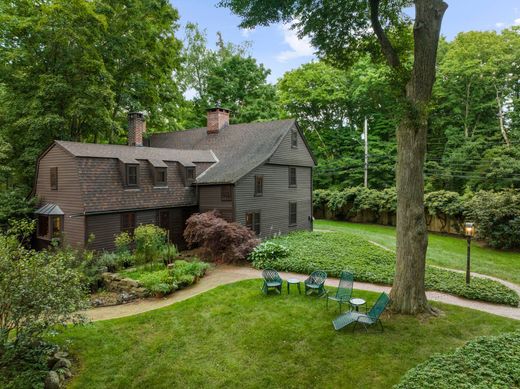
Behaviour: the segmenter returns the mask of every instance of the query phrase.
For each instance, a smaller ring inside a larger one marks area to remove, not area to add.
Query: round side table
[[[290,293],[290,285],[292,284],[297,285],[297,287],[300,295],[301,293],[300,282],[302,282],[298,279],[294,278],[291,278],[287,279],[287,291],[289,295]]]
[[[350,298],[350,303],[358,313],[359,310],[359,307],[366,304],[366,302],[364,299],[358,298],[352,298],[351,300]]]

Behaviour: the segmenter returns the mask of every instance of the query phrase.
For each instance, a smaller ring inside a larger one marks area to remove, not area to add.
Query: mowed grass
[[[260,293],[261,280],[249,280],[223,286],[166,308],[126,318],[93,323],[83,327],[70,328],[58,338],[59,342],[68,343],[80,366],[70,384],[69,388],[169,388],[232,387],[255,388],[261,387],[286,388],[306,387],[345,388],[388,388],[397,383],[404,373],[434,353],[450,351],[476,336],[502,333],[520,328],[520,322],[491,315],[482,312],[439,304],[444,314],[435,318],[424,318],[383,314],[385,332],[334,331],[331,321],[337,314],[337,308],[333,304],[327,312],[324,299],[296,294],[296,288],[287,296],[285,285],[281,296],[275,295],[265,296]],[[375,301],[377,294],[354,291],[354,295],[367,299],[370,305]]]
[[[520,252],[504,251],[479,246],[479,244],[474,242],[471,247],[471,269],[476,272],[497,277],[520,285]],[[433,233],[429,233],[429,241],[427,255],[427,262],[433,265],[454,269],[466,270],[466,257],[467,243],[465,239]],[[396,246],[395,233],[395,228],[386,226],[354,223],[339,221],[316,220],[314,225],[315,229],[323,229],[346,232],[358,235],[395,251]]]

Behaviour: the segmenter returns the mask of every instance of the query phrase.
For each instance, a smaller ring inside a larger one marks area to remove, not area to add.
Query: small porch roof
[[[62,216],[65,214],[64,213],[58,205],[51,203],[47,203],[49,204],[44,205],[36,210],[34,213],[39,215],[56,216]]]

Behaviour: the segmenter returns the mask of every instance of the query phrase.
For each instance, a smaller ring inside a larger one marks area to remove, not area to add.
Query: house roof
[[[168,148],[140,147],[122,145],[102,144],[86,143],[62,141],[55,142],[73,155],[79,157],[104,158],[113,158],[118,159],[125,163],[138,163],[137,160],[147,160],[151,162],[153,166],[162,167],[166,166],[163,161],[173,161],[178,162],[185,166],[193,166],[193,162],[204,162],[213,163],[217,161],[213,153],[209,150],[193,150]]]
[[[246,174],[266,161],[274,152],[283,138],[291,128],[296,127],[295,119],[229,125],[220,130],[218,134],[208,136],[206,127],[176,132],[153,134],[150,139],[153,149],[166,148],[181,149],[194,151],[199,150],[212,150],[219,162],[212,166],[197,178],[197,183],[204,184],[234,183]]]

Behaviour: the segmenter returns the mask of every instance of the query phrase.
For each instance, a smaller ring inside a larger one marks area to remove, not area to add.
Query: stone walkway
[[[218,286],[248,279],[261,278],[261,271],[245,266],[220,265],[210,271],[196,284],[188,288],[180,290],[165,298],[159,299],[146,299],[122,305],[107,307],[94,308],[86,311],[85,313],[92,321],[105,320],[129,316],[164,307],[189,298],[214,288]],[[509,318],[520,320],[520,308],[470,300],[439,292],[430,291],[426,293],[429,300],[474,309]],[[389,292],[391,287],[361,282],[355,282],[354,289],[377,292]],[[308,276],[296,273],[280,272],[281,278],[297,278],[303,281]],[[326,286],[337,286],[339,281],[335,278],[327,278]]]

